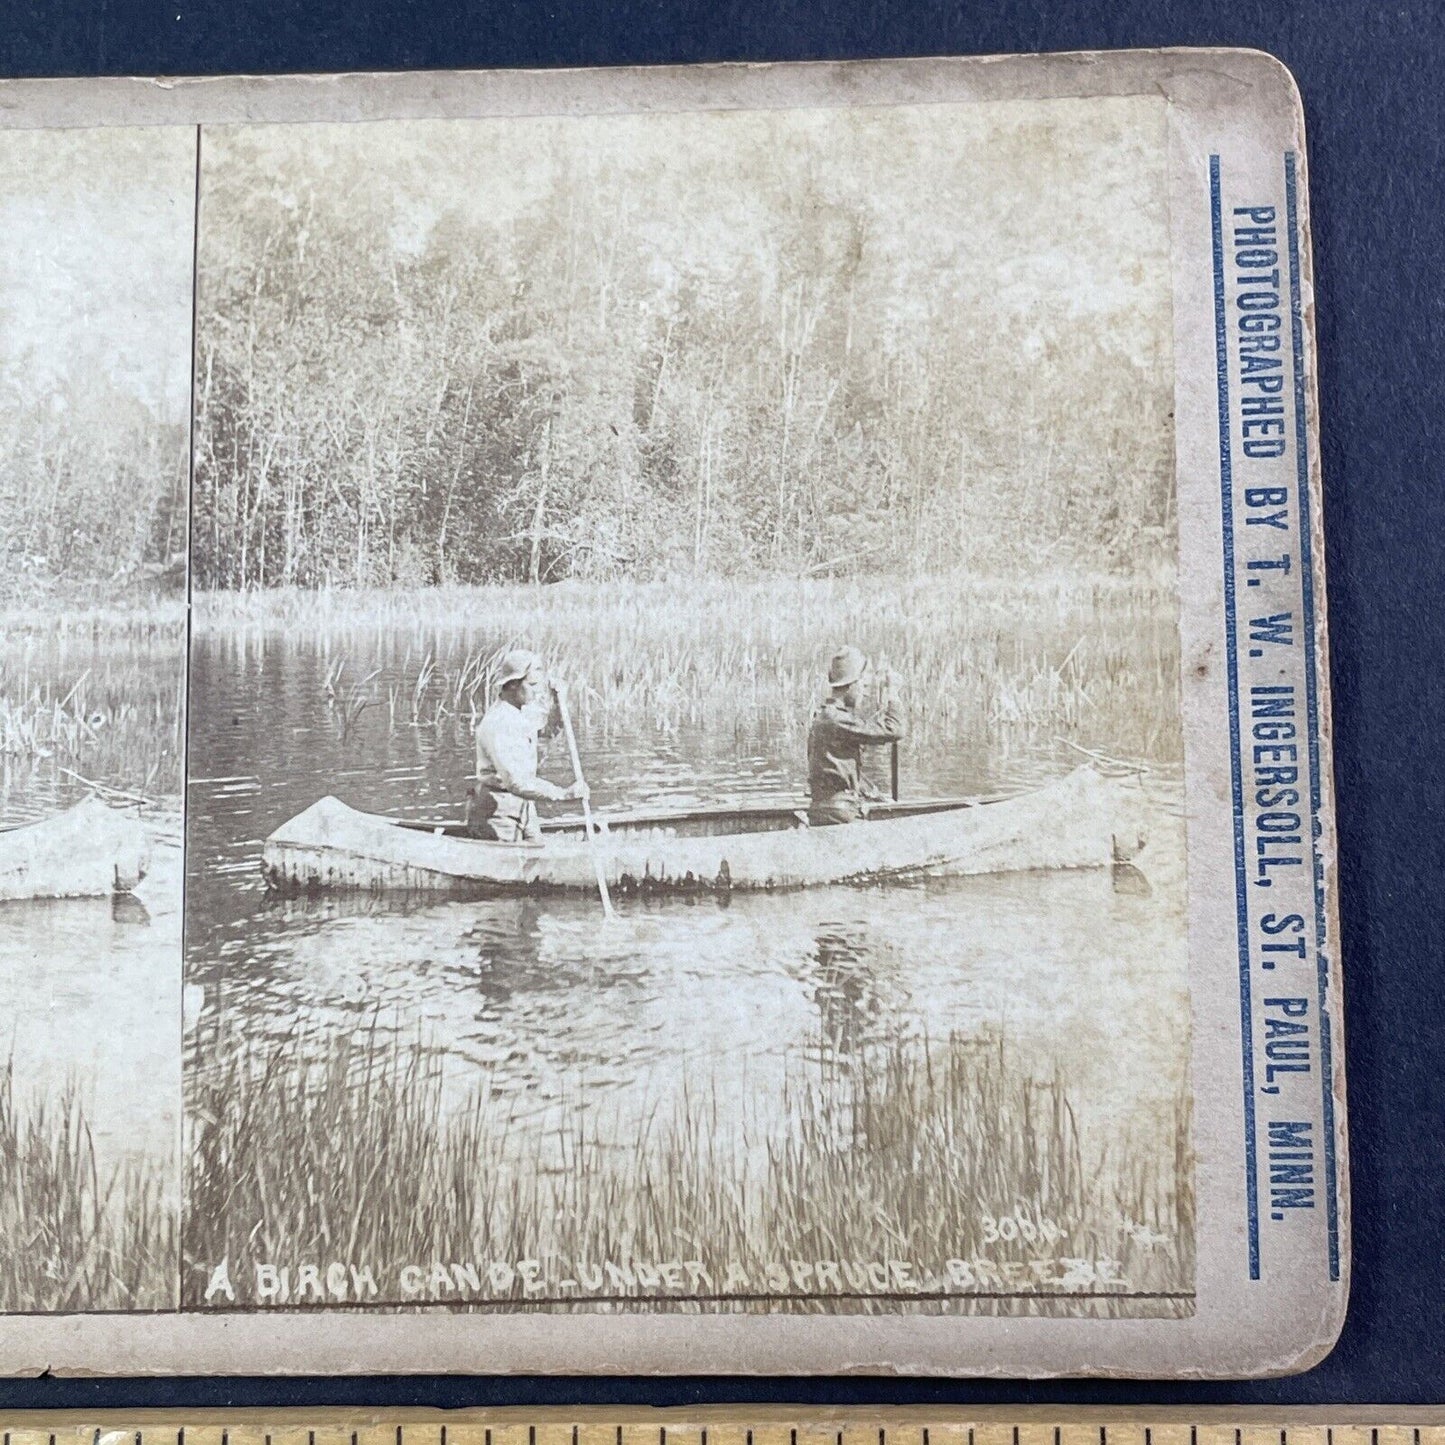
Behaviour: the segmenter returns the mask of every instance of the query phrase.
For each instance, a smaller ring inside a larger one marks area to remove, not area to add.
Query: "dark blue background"
[[[1271,51],[1295,72],[1306,106],[1317,287],[1336,767],[1339,803],[1354,1231],[1354,1286],[1349,1318],[1338,1350],[1313,1372],[1282,1381],[1209,1385],[750,1380],[32,1381],[0,1384],[0,1407],[372,1403],[424,1405],[735,1401],[860,1402],[1445,1402],[1445,1180],[1445,959],[1439,913],[1445,884],[1445,791],[1442,787],[1442,581],[1445,328],[1445,86],[1442,6],[1422,0],[1352,5],[1299,0],[760,0],[264,0],[0,0],[0,76],[158,74],[474,67],[523,67],[869,57],[1180,45],[1244,45]]]

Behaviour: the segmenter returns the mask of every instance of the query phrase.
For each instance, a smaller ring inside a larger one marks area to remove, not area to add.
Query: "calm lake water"
[[[157,821],[162,837],[138,898],[0,903],[0,1058],[13,1064],[16,1097],[23,1108],[42,1098],[52,1107],[72,1083],[93,1133],[102,1176],[126,1160],[149,1160],[174,1189],[178,1176],[181,1018],[176,979],[181,946],[181,855],[178,816]]]
[[[344,679],[370,679],[353,700],[374,699],[350,722],[326,690],[343,648],[274,634],[198,635],[193,653],[186,978],[191,1070],[204,1072],[221,1037],[260,1039],[371,1028],[438,1048],[459,1094],[482,1087],[514,1099],[514,1116],[545,1132],[579,1103],[620,1138],[634,1137],[640,1121],[688,1096],[714,1098],[719,1116],[784,1130],[782,1086],[820,1059],[895,1038],[1002,1035],[1020,1063],[1047,1075],[1062,1061],[1087,1124],[1111,1132],[1174,1098],[1187,1063],[1182,863],[1166,841],[1177,826],[1178,784],[1158,784],[1160,839],[1149,888],[1117,887],[1107,873],[1031,875],[715,900],[621,900],[617,922],[606,928],[592,896],[464,902],[356,899],[288,903],[267,896],[258,870],[267,833],[328,792],[364,810],[418,817],[458,816],[473,759],[465,727],[412,725],[405,702],[392,713],[387,696],[409,697],[422,656],[413,636],[348,637]],[[579,741],[596,809],[749,797],[801,799],[804,779],[801,727],[750,717],[684,732],[582,730]],[[963,745],[922,755],[905,748],[904,793],[983,792],[1056,774],[1071,766],[1062,753],[997,777]],[[468,652],[499,640],[455,635],[429,641],[439,671],[460,669]],[[543,773],[565,783],[571,770],[560,738],[544,759]]]
[[[181,942],[182,868],[177,709],[184,670],[184,624],[176,624],[146,625],[122,637],[86,627],[0,635],[0,700],[21,710],[37,693],[84,715],[88,731],[77,756],[48,744],[42,756],[0,749],[0,827],[38,820],[81,801],[92,791],[75,773],[114,790],[134,791],[152,800],[144,809],[112,797],[114,804],[141,817],[152,836],[152,869],[134,898],[0,903],[0,1063],[10,1062],[20,1108],[54,1107],[72,1086],[93,1134],[101,1176],[126,1161],[146,1159],[177,1193],[178,1169],[181,1018],[177,989]]]

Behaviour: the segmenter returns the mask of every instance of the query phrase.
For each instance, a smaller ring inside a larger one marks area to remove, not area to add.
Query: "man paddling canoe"
[[[538,738],[552,738],[561,728],[558,687],[548,681],[541,658],[526,649],[515,649],[503,655],[498,672],[499,699],[484,714],[475,731],[477,781],[469,792],[466,822],[469,835],[504,842],[537,842],[541,835],[536,802],[578,800],[587,796],[586,784],[580,780],[565,789],[538,776]]]
[[[830,696],[813,714],[808,737],[809,821],[814,825],[849,823],[866,814],[867,803],[885,797],[862,773],[862,754],[865,746],[894,743],[903,736],[901,717],[892,696],[888,696],[880,713],[866,714],[861,711],[863,679],[870,665],[858,648],[846,645],[831,657],[828,674]]]

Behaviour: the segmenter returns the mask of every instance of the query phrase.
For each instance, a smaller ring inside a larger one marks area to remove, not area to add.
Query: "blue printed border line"
[[[1323,863],[1320,851],[1321,780],[1314,582],[1310,502],[1298,200],[1297,159],[1294,152],[1284,154],[1284,171],[1287,217],[1296,450],[1305,645],[1307,726],[1310,775],[1310,807],[1325,1170],[1330,1280],[1340,1279],[1340,1249],[1337,1186],[1336,1126],[1333,1087],[1332,1047]]]
[[[1296,480],[1299,506],[1311,836],[1329,1277],[1337,1282],[1341,1271],[1335,1107],[1333,1093],[1333,1046],[1330,1015],[1328,942],[1321,841],[1322,780],[1320,760],[1318,671],[1313,543],[1310,505],[1297,155],[1289,151],[1284,158],[1295,426]],[[1240,724],[1232,458],[1229,410],[1227,317],[1224,268],[1220,157],[1215,153],[1209,160],[1223,551],[1223,565],[1239,977],[1249,1278],[1260,1279],[1257,1140],[1252,1021],[1252,985],[1245,857]]]
[[[1218,154],[1209,159],[1223,546],[1223,570],[1231,762],[1231,775],[1241,1031],[1241,1057],[1245,1132],[1244,1153],[1250,1280],[1260,1279],[1260,1259],[1251,980],[1244,835],[1244,813],[1241,759],[1232,461],[1229,408],[1228,360],[1220,166]]]

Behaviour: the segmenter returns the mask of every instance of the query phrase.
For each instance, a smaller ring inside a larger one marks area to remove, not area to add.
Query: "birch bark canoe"
[[[865,822],[810,828],[804,812],[788,808],[728,809],[696,814],[633,814],[601,819],[594,841],[608,885],[617,893],[780,889],[937,876],[1108,866],[1132,858],[1144,845],[1145,802],[1140,784],[1083,768],[1032,792],[993,800],[945,800],[877,806]],[[551,822],[540,843],[512,844],[468,838],[458,825],[429,825],[359,812],[334,797],[325,797],[274,831],[264,844],[263,867],[269,885],[288,893],[352,890],[415,892],[473,892],[596,889],[598,879],[580,819]]]
[[[133,890],[144,877],[151,861],[147,830],[137,818],[110,807],[93,795],[67,810],[37,822],[0,830],[0,902],[108,896]]]

